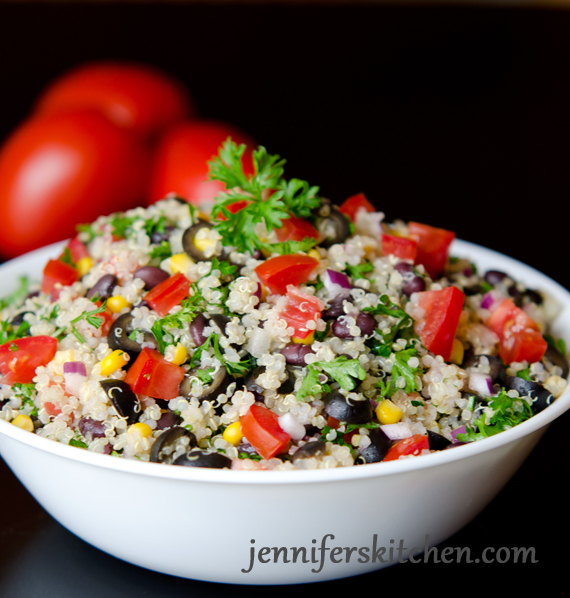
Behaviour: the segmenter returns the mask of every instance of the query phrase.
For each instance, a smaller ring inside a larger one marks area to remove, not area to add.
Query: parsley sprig
[[[286,181],[283,176],[285,160],[276,155],[269,155],[263,145],[252,152],[253,174],[246,174],[243,167],[243,156],[246,149],[245,144],[238,145],[229,138],[222,145],[217,156],[209,163],[209,179],[223,181],[227,190],[217,196],[212,212],[212,218],[217,221],[214,228],[221,234],[223,245],[230,245],[243,252],[262,248],[263,243],[255,232],[255,226],[263,221],[268,232],[281,227],[282,220],[295,216],[306,219],[311,215],[311,211],[319,205],[320,200],[317,196],[318,187],[310,187],[307,182],[297,179]],[[234,214],[227,208],[233,203],[246,200],[248,204]]]
[[[71,331],[74,336],[82,343],[86,343],[85,338],[80,334],[75,325],[80,321],[84,320],[96,328],[100,328],[104,321],[103,317],[99,317],[96,315],[105,311],[106,305],[106,300],[101,306],[93,310],[89,311],[84,311],[81,315],[74,319],[70,321],[71,327]]]
[[[348,359],[346,356],[342,355],[329,362],[316,362],[307,366],[307,373],[297,394],[297,399],[302,399],[316,394],[330,391],[330,386],[325,382],[321,382],[320,376],[323,371],[334,380],[344,389],[350,391],[355,389],[357,385],[356,379],[361,381],[365,379],[366,373],[357,359]]]

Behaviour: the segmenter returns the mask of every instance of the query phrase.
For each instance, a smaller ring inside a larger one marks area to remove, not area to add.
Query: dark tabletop
[[[444,7],[336,6],[286,6],[30,5],[0,5],[0,79],[2,83],[1,138],[25,117],[41,87],[63,70],[86,59],[113,58],[144,60],[167,70],[188,84],[204,116],[223,119],[242,127],[272,152],[288,158],[286,173],[320,185],[322,194],[338,202],[362,190],[391,219],[401,217],[454,230],[460,238],[491,247],[527,263],[570,288],[568,234],[570,191],[570,11]],[[538,563],[468,564],[449,563],[403,564],[366,576],[383,595],[424,595],[434,588],[443,596],[513,596],[539,582],[538,596],[562,596],[568,589],[568,434],[569,414],[555,422],[528,460],[498,497],[468,526],[439,547],[469,547],[479,555],[486,548],[534,547]],[[265,596],[267,588],[224,586],[172,578],[125,564],[80,541],[46,514],[0,460],[0,598],[168,596]],[[347,596],[364,577],[304,587],[303,591]],[[418,509],[423,496],[418,487]]]

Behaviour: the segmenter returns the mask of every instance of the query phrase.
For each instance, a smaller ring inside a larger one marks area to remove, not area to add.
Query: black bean
[[[281,350],[281,354],[284,355],[288,364],[296,366],[306,366],[305,357],[306,355],[314,353],[313,349],[308,345],[307,345],[293,343],[288,345]]]
[[[349,327],[347,323],[343,319],[342,321],[337,319],[332,323],[331,330],[334,335],[340,338],[347,339],[352,339],[353,337],[351,336]]]
[[[347,400],[339,391],[334,391],[324,398],[324,411],[330,416],[342,422],[353,424],[357,424],[366,423],[372,420],[373,414],[372,405],[368,399],[360,400]]]
[[[168,412],[163,413],[157,423],[156,429],[161,430],[173,427],[179,424],[183,420],[180,416],[175,413],[171,411],[166,411]]]
[[[164,232],[153,231],[150,238],[152,243],[158,245],[164,241],[168,241],[171,233],[175,228],[174,226],[166,226]]]
[[[89,440],[95,438],[101,438],[105,436],[106,425],[102,422],[94,420],[88,417],[83,417],[78,423],[78,427],[81,433],[85,438]]]
[[[332,300],[329,307],[325,310],[323,312],[321,316],[323,320],[335,319],[345,314],[344,307],[344,301],[347,300],[347,296],[343,295],[339,295]]]
[[[160,268],[153,266],[144,266],[137,269],[133,274],[134,278],[142,279],[145,284],[145,289],[150,290],[168,278],[169,274]]]
[[[321,440],[314,441],[308,442],[299,448],[295,452],[292,457],[292,462],[294,463],[299,460],[314,457],[318,457],[324,455],[326,450],[326,443]]]
[[[360,458],[364,460],[367,463],[375,463],[383,460],[392,445],[392,442],[381,429],[376,428],[369,431],[369,435],[368,436],[371,442],[368,446],[360,451]]]
[[[217,452],[209,452],[198,449],[195,449],[182,455],[175,460],[173,464],[175,465],[205,468],[231,468],[232,461],[229,457]]]
[[[411,280],[405,283],[402,288],[402,292],[407,296],[411,296],[414,292],[420,292],[424,291],[426,287],[424,279],[418,276],[414,276]]]
[[[503,281],[507,276],[507,274],[501,271],[490,270],[485,273],[484,278],[485,281],[492,286],[496,285]]]
[[[367,336],[372,334],[376,328],[377,323],[374,317],[366,313],[362,312],[357,315],[356,321],[356,325],[360,328],[362,336]]]
[[[101,300],[105,300],[112,296],[114,288],[118,283],[118,278],[114,275],[108,274],[103,276],[96,282],[94,286],[87,291],[86,296],[89,300],[96,296],[100,298]]]
[[[403,276],[410,273],[413,273],[413,265],[407,262],[400,262],[393,267]]]
[[[198,313],[194,319],[191,323],[189,327],[192,338],[196,346],[200,346],[208,339],[204,334],[204,329],[208,324],[206,317],[202,313]]]

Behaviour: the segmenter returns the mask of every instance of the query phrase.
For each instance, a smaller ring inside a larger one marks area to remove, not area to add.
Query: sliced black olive
[[[489,375],[494,385],[496,383],[502,386],[504,385],[506,376],[505,368],[501,361],[497,357],[490,355],[476,355],[470,354],[464,360],[462,366],[465,369],[472,368],[478,368],[481,362],[481,358],[484,357],[488,360],[489,366]]]
[[[220,314],[215,314],[210,316],[210,320],[215,323],[215,325],[219,328],[222,335],[227,336],[225,331],[227,324],[232,320],[228,317]]]
[[[350,236],[350,226],[347,217],[335,206],[330,206],[330,210],[327,216],[319,215],[316,222],[316,227],[322,238],[318,245],[327,248],[335,244],[342,243]]]
[[[429,448],[430,450],[439,451],[444,449],[451,444],[451,441],[446,438],[442,435],[434,432],[429,429],[427,433],[428,437]]]
[[[326,450],[326,444],[323,440],[319,440],[313,441],[308,442],[296,450],[292,457],[292,462],[294,463],[299,460],[315,457],[319,457],[324,455]]]
[[[99,381],[102,387],[111,401],[119,417],[126,419],[129,425],[137,422],[142,410],[141,404],[137,396],[131,389],[127,383],[121,380],[109,379]]]
[[[113,324],[107,336],[107,340],[109,347],[113,350],[122,350],[127,352],[131,357],[131,365],[133,360],[132,358],[142,351],[142,345],[134,340],[130,339],[129,336],[134,330],[132,326],[132,322],[134,318],[131,313],[125,313],[120,316]],[[144,332],[143,343],[153,343],[153,348],[157,348],[157,343],[155,338],[150,332]]]
[[[368,399],[360,400],[347,400],[339,391],[334,391],[324,398],[324,408],[326,413],[337,420],[351,424],[359,424],[366,423],[372,420],[373,412],[372,405]]]
[[[195,435],[186,428],[177,426],[170,429],[164,432],[157,437],[151,449],[150,456],[150,461],[152,462],[172,464],[173,460],[172,456],[176,453],[177,449],[183,448],[187,451],[197,446],[197,441]]]
[[[211,223],[204,221],[200,221],[187,229],[183,234],[182,241],[183,248],[186,253],[196,261],[211,261],[212,257],[207,258],[204,254],[204,252],[197,247],[195,243],[195,237],[199,231],[205,228],[211,229],[214,227]]]
[[[89,299],[97,297],[103,300],[109,299],[112,295],[114,289],[118,282],[118,278],[114,275],[108,274],[103,276],[87,291],[86,296]]]
[[[182,455],[175,460],[173,464],[183,466],[207,468],[217,468],[221,469],[226,468],[231,468],[232,461],[229,457],[217,452],[209,452],[198,449],[194,449]]]
[[[519,377],[509,376],[506,377],[505,388],[508,390],[514,389],[518,392],[520,396],[529,396],[532,400],[531,408],[535,414],[543,410],[551,404],[555,399],[554,395],[542,385],[533,381],[529,381]]]
[[[289,394],[293,393],[295,385],[295,378],[287,368],[286,370],[286,378],[278,389],[277,392],[280,394]]]
[[[360,450],[360,459],[363,459],[367,463],[374,463],[382,461],[388,452],[392,445],[392,441],[388,437],[380,428],[376,428],[369,431],[369,435],[368,436],[371,442],[366,448]]]
[[[207,401],[215,401],[219,395],[224,393],[232,380],[225,367],[221,366],[215,374],[209,373],[212,378],[212,382],[208,384],[203,384],[202,389],[202,394],[197,397],[200,402]],[[192,368],[185,376],[180,385],[179,389],[181,396],[188,397],[195,396],[191,394],[192,388],[192,379],[195,378],[200,368]],[[221,410],[221,405],[217,410]]]
[[[568,361],[564,355],[556,348],[550,345],[549,345],[546,350],[544,357],[554,365],[560,367],[562,370],[562,377],[567,378],[570,372],[570,367]]]
[[[247,391],[253,393],[257,401],[263,401],[265,388],[259,385],[256,381],[259,376],[265,372],[265,367],[259,366],[250,372],[246,377],[244,381],[244,385]]]

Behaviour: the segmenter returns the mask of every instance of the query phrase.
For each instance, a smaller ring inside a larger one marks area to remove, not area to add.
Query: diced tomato
[[[287,303],[281,308],[280,315],[287,323],[289,327],[293,327],[295,331],[293,336],[298,339],[304,339],[315,330],[307,328],[307,323],[310,321],[316,322],[317,318],[320,318],[323,302],[313,296],[303,292],[294,286],[287,289]]]
[[[288,254],[274,257],[267,260],[255,268],[256,273],[263,284],[268,287],[271,293],[284,295],[287,291],[287,286],[292,285],[297,286],[307,281],[312,271],[318,266],[319,262],[315,259],[306,255],[296,254]]]
[[[159,399],[168,400],[175,398],[179,395],[179,387],[184,377],[184,369],[179,366],[165,360],[163,356],[156,350],[145,348],[141,352],[127,373],[124,381],[131,387],[134,392]]]
[[[327,419],[327,423],[326,425],[334,429],[338,429],[340,425],[340,420],[337,419],[332,417],[333,416],[328,416]]]
[[[405,455],[419,455],[424,450],[429,450],[429,443],[427,435],[415,434],[417,435],[401,440],[392,446],[382,461],[389,461],[396,460]]]
[[[1,382],[4,384],[24,383],[23,384],[31,383],[35,375],[36,367],[46,365],[52,360],[56,353],[58,344],[56,339],[50,336],[32,336],[10,341],[0,346],[0,372],[3,376]]]
[[[90,256],[90,255],[85,245],[80,241],[78,237],[73,237],[68,243],[66,247],[70,250],[72,261],[76,264],[82,259]]]
[[[359,193],[350,197],[346,200],[343,203],[339,208],[341,212],[350,218],[350,220],[354,222],[357,214],[359,210],[363,209],[367,212],[375,212],[376,210],[363,193]]]
[[[547,342],[543,337],[536,322],[510,299],[505,299],[493,312],[487,322],[487,326],[500,337],[500,355],[505,364],[509,364],[513,362],[520,362],[525,360],[531,363],[539,361],[543,356],[547,348]]]
[[[448,258],[449,247],[455,237],[455,233],[444,229],[437,228],[427,225],[414,222],[409,222],[408,233],[410,238],[416,240],[417,244],[417,251],[416,264],[423,264],[428,274],[434,279],[442,273]]]
[[[400,259],[409,260],[413,262],[415,261],[417,253],[417,242],[414,240],[409,238],[383,233],[382,236],[382,253],[385,255],[394,255]]]
[[[451,286],[441,290],[418,292],[418,303],[425,311],[425,320],[419,332],[420,337],[425,347],[437,355],[441,355],[447,362],[450,358],[454,340],[465,297],[464,293],[456,287]]]
[[[190,283],[187,278],[183,274],[179,272],[160,283],[148,292],[144,299],[162,318],[175,306],[178,305],[189,295],[190,289]]]
[[[290,435],[283,431],[279,425],[277,415],[265,407],[254,404],[249,409],[245,415],[240,418],[241,428],[242,432],[247,439],[257,451],[264,459],[270,459],[284,450],[291,439]]]
[[[318,239],[319,234],[315,227],[307,220],[292,216],[290,218],[282,220],[282,227],[275,230],[277,238],[279,242],[292,241],[303,241],[306,237]]]
[[[46,411],[50,416],[54,417],[62,413],[62,410],[54,404],[50,402],[45,402],[44,407]]]
[[[59,260],[49,260],[44,269],[41,290],[42,293],[51,294],[56,284],[59,283],[63,286],[68,286],[77,281],[79,277],[76,269],[72,266]]]

